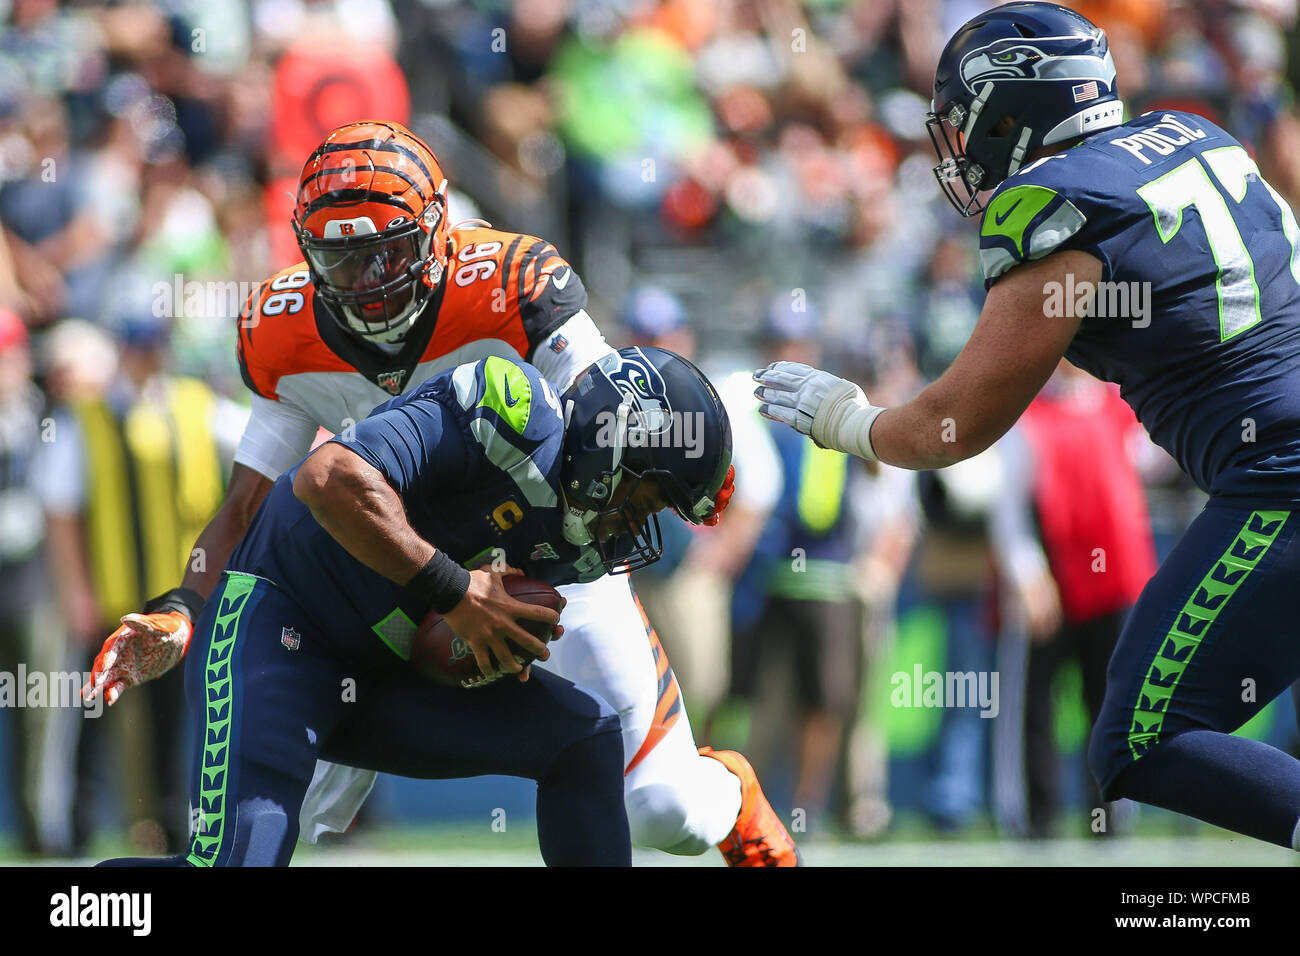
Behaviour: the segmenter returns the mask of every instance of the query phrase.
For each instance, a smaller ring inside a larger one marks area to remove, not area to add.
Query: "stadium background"
[[[331,126],[362,116],[405,120],[439,155],[454,191],[453,215],[550,238],[578,269],[592,297],[588,310],[617,345],[635,328],[683,317],[708,368],[726,373],[758,364],[763,336],[776,326],[820,348],[827,366],[898,397],[938,374],[962,346],[981,303],[974,227],[954,216],[934,184],[923,116],[942,39],[988,3],[977,0],[528,0],[466,3],[447,0],[223,0],[113,5],[7,0],[0,40],[0,302],[30,330],[34,380],[52,409],[68,379],[107,388],[121,344],[158,340],[171,370],[203,379],[235,405],[248,403],[234,357],[235,283],[254,283],[299,258],[288,225],[291,192],[303,158]],[[963,784],[978,796],[972,815],[953,822],[927,810],[925,794],[935,775],[943,710],[890,707],[890,674],[944,670],[952,634],[917,570],[930,516],[907,484],[901,512],[918,516],[894,615],[877,615],[874,663],[861,687],[860,729],[888,750],[875,775],[875,817],[849,821],[839,793],[804,832],[812,862],[1165,861],[1279,861],[1281,854],[1146,810],[1126,842],[1090,843],[1081,751],[1087,733],[1077,671],[1066,667],[1055,686],[1054,737],[1065,758],[1064,816],[1052,842],[1018,843],[991,756]],[[1079,0],[1072,4],[1108,30],[1130,115],[1170,104],[1214,118],[1246,143],[1273,185],[1294,205],[1300,197],[1300,124],[1295,0]],[[533,862],[530,784],[497,779],[435,784],[384,779],[340,851],[363,861],[409,860],[413,847],[435,862],[486,859]],[[54,718],[40,740],[42,824],[56,850],[66,827],[72,721]],[[110,853],[130,839],[130,758],[107,750],[96,847]],[[1144,471],[1157,549],[1166,548],[1198,506],[1197,494],[1158,466]],[[18,853],[11,767],[14,721],[0,711],[0,846]],[[761,773],[778,812],[792,812],[793,773],[779,720]],[[710,743],[742,743],[772,701],[721,706]],[[1243,731],[1295,750],[1294,712],[1283,699]],[[991,650],[996,586],[979,562],[968,612]],[[53,596],[35,636],[47,656],[68,645],[66,614]],[[500,808],[510,823],[502,835],[490,811]],[[59,567],[52,568],[48,591],[60,594]],[[691,636],[663,634],[670,649]]]

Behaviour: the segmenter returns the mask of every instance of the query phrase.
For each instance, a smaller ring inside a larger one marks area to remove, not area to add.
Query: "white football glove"
[[[855,455],[867,460],[879,460],[870,441],[871,424],[884,409],[870,405],[861,389],[856,384],[801,363],[778,362],[755,372],[753,378],[761,386],[754,391],[761,404],[759,410],[764,417],[790,426],[813,439],[819,446]]]

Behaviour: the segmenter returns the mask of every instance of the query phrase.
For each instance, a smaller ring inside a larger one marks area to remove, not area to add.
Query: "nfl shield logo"
[[[406,373],[405,369],[379,373],[376,377],[377,384],[391,394],[396,395],[400,394],[402,385]]]
[[[291,627],[282,627],[281,643],[288,650],[293,651],[299,648],[301,641],[301,634]]]

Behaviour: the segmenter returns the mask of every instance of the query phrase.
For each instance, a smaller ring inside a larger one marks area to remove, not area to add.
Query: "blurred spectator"
[[[993,640],[989,617],[989,573],[988,516],[1006,477],[996,446],[981,454],[945,469],[918,474],[919,495],[926,522],[918,553],[918,580],[924,597],[939,606],[945,625],[945,657],[942,670],[955,674],[992,674]],[[945,706],[933,758],[933,771],[921,794],[921,808],[941,831],[954,831],[967,827],[986,806],[986,781],[991,720],[982,718],[979,708],[968,706]],[[936,662],[918,662],[933,670],[940,670]]]
[[[694,361],[696,350],[696,340],[680,300],[667,290],[656,286],[642,286],[633,291],[628,297],[620,317],[629,345],[658,347],[672,351]]]
[[[846,495],[856,531],[851,584],[860,609],[863,664],[861,687],[872,686],[873,674],[885,665],[894,643],[899,587],[910,563],[919,533],[921,516],[917,494],[917,473],[887,465],[852,469]],[[884,726],[868,702],[850,723],[843,752],[843,798],[840,802],[840,820],[845,832],[857,838],[874,838],[883,834],[893,818],[888,796],[888,740]],[[862,382],[872,400],[888,407],[906,401],[917,388],[917,370],[909,349],[898,343],[892,345],[882,336],[873,336],[869,353],[879,361],[855,361],[853,380]]]
[[[682,522],[663,523],[664,558],[634,576],[639,597],[666,647],[691,711],[702,721],[698,740],[708,742],[708,718],[726,697],[731,643],[730,608],[733,581],[745,566],[780,494],[780,464],[765,422],[758,416],[749,369],[714,371],[710,374],[726,407],[733,432],[733,464],[736,473],[735,491],[722,521],[714,528],[693,528]],[[662,347],[695,361],[695,342],[679,300],[665,289],[642,286],[630,296],[621,316],[629,344]]]
[[[828,813],[846,734],[856,716],[863,673],[861,631],[850,582],[855,535],[846,493],[852,462],[843,454],[818,448],[790,428],[770,428],[779,455],[783,489],[736,594],[731,689],[735,696],[750,702],[757,716],[779,709],[771,688],[785,684],[779,676],[790,675],[796,715],[792,727],[782,728],[777,752],[794,754],[796,764],[792,805],[803,810],[810,830]],[[821,358],[816,316],[802,301],[783,295],[772,304],[764,331],[765,361],[794,361],[818,364]],[[749,746],[764,779],[776,778],[774,753],[759,742]]]
[[[284,4],[288,22],[296,19],[293,14],[310,10],[314,33],[297,38],[275,65],[268,163],[272,174],[264,194],[265,214],[274,260],[264,265],[262,273],[284,268],[302,259],[292,231],[283,227],[292,219],[298,178],[305,160],[332,129],[361,118],[392,121],[405,125],[411,121],[408,85],[393,55],[381,45],[361,39],[371,31],[361,30],[361,37],[346,32],[345,24],[359,19],[367,7],[392,19],[386,0],[372,0],[351,11],[348,4],[322,3],[300,8],[295,3]],[[274,11],[278,5],[266,4],[263,11]],[[336,11],[340,19],[336,21],[330,14]]]
[[[224,435],[225,455],[216,436],[227,420],[216,397],[202,381],[171,376],[166,370],[168,320],[130,314],[123,323],[118,373],[100,394],[82,391],[70,393],[54,419],[57,440],[43,447],[41,492],[49,526],[49,546],[72,642],[82,649],[84,671],[121,617],[172,586],[190,561],[204,561],[206,556],[189,552],[192,542],[223,498],[223,460],[229,460],[238,431]],[[147,853],[178,852],[187,844],[185,725],[183,668],[144,686],[135,721],[115,706],[102,719],[82,722],[77,757],[77,792],[73,807],[73,850],[84,854],[95,828],[104,771],[123,762],[113,756],[109,728],[129,739],[122,742],[132,770],[127,781],[135,793],[127,807],[136,841]]]
[[[0,186],[0,218],[19,281],[27,297],[34,321],[47,323],[73,304],[78,286],[103,250],[100,223],[86,199],[83,158],[72,154],[66,113],[59,99],[28,100],[23,112],[21,128],[3,142],[5,180]]]
[[[1054,681],[1062,665],[1073,658],[1079,665],[1090,730],[1105,696],[1107,665],[1129,610],[1156,569],[1154,546],[1143,492],[1133,458],[1134,439],[1144,440],[1134,415],[1114,386],[1105,385],[1063,360],[1052,377],[999,448],[1004,464],[1005,483],[994,512],[992,525],[999,570],[1008,582],[1013,612],[1030,641],[1024,694],[1024,753],[1028,798],[1028,836],[1050,837],[1062,799],[1054,732]],[[1105,836],[1115,831],[1114,807],[1102,802],[1090,774],[1088,811],[1103,810],[1101,820],[1090,818],[1092,832]],[[1017,688],[1003,685],[1004,700]]]
[[[937,378],[951,363],[968,340],[979,316],[983,300],[983,291],[972,245],[961,236],[951,234],[942,237],[936,242],[925,269],[917,284],[910,317],[918,345],[920,371],[928,379]]]
[[[32,383],[28,334],[20,317],[12,310],[0,308],[0,672],[7,676],[17,694],[24,694],[28,687],[15,676],[23,664],[29,673],[53,670],[39,665],[53,632],[58,628],[48,605],[46,569],[42,543],[44,532],[32,466],[41,435],[42,397]],[[25,707],[5,705],[12,743],[6,784],[17,812],[19,847],[26,854],[39,854],[43,850],[38,798],[46,709]]]

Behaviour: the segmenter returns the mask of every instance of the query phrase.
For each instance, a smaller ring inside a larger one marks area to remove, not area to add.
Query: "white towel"
[[[306,792],[300,812],[300,840],[315,844],[322,833],[329,832],[344,833],[350,826],[362,804],[375,784],[378,773],[318,760],[312,780]]]

